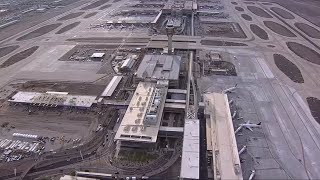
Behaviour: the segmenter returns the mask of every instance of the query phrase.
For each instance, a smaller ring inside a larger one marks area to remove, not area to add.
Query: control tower
[[[174,29],[173,22],[174,21],[170,20],[167,22],[166,29],[166,30],[168,38],[168,54],[171,55],[172,53],[172,37],[174,33]]]

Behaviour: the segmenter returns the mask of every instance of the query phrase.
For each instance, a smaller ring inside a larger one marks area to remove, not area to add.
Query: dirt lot
[[[242,12],[245,10],[241,7],[235,7],[236,10]]]
[[[99,10],[103,10],[108,8],[112,6],[111,4],[107,4],[99,8]]]
[[[248,21],[252,21],[252,17],[246,14],[241,14],[241,17],[246,20]]]
[[[98,12],[94,12],[90,13],[84,16],[85,19],[95,16]]]
[[[298,56],[305,60],[315,64],[320,65],[320,54],[314,50],[304,45],[294,42],[287,42],[287,47]]]
[[[306,99],[310,109],[312,115],[316,121],[320,124],[320,100],[314,97],[307,97]]]
[[[25,35],[18,38],[17,37],[17,41],[21,41],[30,39],[38,37],[50,32],[62,25],[62,23],[55,23],[57,24],[52,24],[41,27]]]
[[[83,14],[85,13],[83,12],[74,12],[76,13],[72,13],[62,17],[57,20],[59,21],[63,21],[71,19],[76,18],[82,15]]]
[[[271,7],[270,9],[280,16],[285,19],[293,19],[295,18],[292,14],[287,11],[277,7]]]
[[[67,25],[59,30],[59,31],[56,32],[56,34],[61,34],[70,30],[78,26],[81,22],[73,22],[75,23],[70,23],[72,24]]]
[[[284,26],[278,23],[271,21],[263,21],[265,26],[267,27],[274,32],[280,35],[288,37],[296,37],[296,35]]]
[[[267,32],[257,25],[253,24],[251,24],[250,27],[251,31],[257,36],[262,39],[267,40],[269,39]]]
[[[310,37],[320,39],[320,31],[309,25],[304,23],[295,23],[294,25],[300,30],[302,31]]]
[[[0,65],[0,68],[5,68],[18,62],[32,55],[39,47],[40,46],[34,46],[30,48],[20,52],[14,55],[7,59],[4,63]]]
[[[204,45],[220,46],[247,46],[247,44],[234,42],[223,41],[207,40],[201,40],[201,44]]]
[[[93,37],[91,38],[79,38],[67,39],[67,41],[83,42],[98,43],[121,43],[123,42],[123,38],[119,38],[103,37]],[[149,42],[149,38],[128,38],[124,40],[126,41],[124,42],[131,43],[147,43]]]
[[[202,35],[214,37],[220,37],[239,38],[245,38],[247,37],[243,31],[241,27],[238,23],[230,22],[211,22],[207,21],[203,22],[203,20],[200,24],[201,29],[198,31],[196,31],[197,34]]]
[[[96,60],[102,61],[109,58],[110,56],[114,51],[114,49],[118,46],[100,45],[78,45],[73,48],[65,54],[58,60],[63,61],[82,61],[91,60],[90,56],[94,53],[105,53],[104,57],[100,59],[98,59]]]
[[[8,123],[6,127],[0,127],[2,138],[12,139],[12,134],[16,132],[19,133],[34,134],[40,136],[51,138],[55,137],[56,141],[49,141],[49,138],[45,146],[47,151],[60,148],[64,146],[71,146],[76,145],[71,139],[82,139],[81,143],[89,137],[101,122],[101,116],[96,112],[100,109],[87,109],[65,108],[59,107],[53,108],[32,106],[21,104],[10,104],[9,101],[1,104],[0,113],[0,124]],[[64,140],[60,139],[62,136]]]
[[[272,18],[272,16],[267,13],[267,12],[260,8],[255,6],[247,6],[248,10],[252,12],[254,14],[260,17],[267,18]]]
[[[279,69],[280,70],[289,78],[294,82],[299,83],[304,83],[304,79],[301,73],[301,72],[297,66],[293,63],[287,59],[287,58],[280,54],[274,54],[273,57],[274,57],[274,61],[276,65]]]
[[[8,46],[0,48],[0,58],[5,56],[15,50],[19,48],[21,46],[17,45],[12,45],[14,46]]]
[[[108,0],[99,0],[91,4],[89,4],[89,5],[82,8],[80,9],[83,10],[87,10],[95,8],[100,6],[110,1]]]
[[[93,96],[100,95],[103,91],[106,85],[99,85],[88,83],[73,83],[53,82],[38,82],[30,81],[23,84],[18,84],[13,87],[19,88],[17,89],[21,91],[36,92],[56,91],[63,92],[69,92],[69,94],[80,95],[95,95]]]

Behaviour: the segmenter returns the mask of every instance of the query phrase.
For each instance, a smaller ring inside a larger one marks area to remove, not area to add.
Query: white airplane
[[[248,180],[253,180],[253,179],[255,175],[255,170],[252,170]]]
[[[236,134],[244,127],[249,130],[253,132],[253,129],[251,128],[261,128],[261,122],[260,122],[256,124],[250,123],[250,121],[245,122],[247,123],[241,124],[240,125],[236,130],[235,133]]]
[[[235,86],[224,90],[221,92],[224,94],[233,92],[237,87],[237,83]]]
[[[247,146],[243,146],[239,151],[239,153],[238,151],[239,157],[247,148]]]

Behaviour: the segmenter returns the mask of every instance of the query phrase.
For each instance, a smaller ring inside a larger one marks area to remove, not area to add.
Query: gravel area
[[[312,115],[316,121],[320,124],[320,100],[314,97],[307,97],[306,99]]]
[[[51,31],[52,31],[62,25],[62,23],[55,23],[57,24],[52,24],[41,27],[29,33],[18,38],[17,37],[17,41],[21,41],[30,39],[38,37],[50,32]]]
[[[315,64],[320,65],[320,54],[314,50],[304,45],[294,42],[287,42],[287,47],[294,53],[298,56],[307,61]]]
[[[241,14],[241,17],[246,20],[248,21],[252,21],[252,17],[246,14]]]
[[[102,5],[110,1],[108,0],[99,0],[82,8],[80,9],[82,10],[86,10],[93,9]]]
[[[19,48],[21,46],[17,45],[13,45],[11,46],[1,47],[0,50],[0,58],[5,56],[15,50]]]
[[[271,7],[270,9],[280,16],[285,19],[293,19],[295,18],[292,14],[287,11],[277,7]]]
[[[90,13],[84,16],[85,19],[95,16],[98,12],[94,12]]]
[[[278,23],[271,21],[263,21],[265,26],[267,27],[274,32],[280,35],[288,37],[297,37],[296,35],[284,26]]]
[[[24,59],[25,59],[33,54],[39,47],[40,46],[34,46],[30,48],[20,52],[14,55],[7,59],[4,63],[0,65],[0,68],[5,68],[10,66]]]
[[[267,18],[272,18],[272,16],[262,9],[258,7],[254,6],[247,6],[248,10],[252,12],[254,14],[260,17]]]
[[[235,7],[236,10],[242,12],[245,10],[241,7],[237,7],[239,6]]]
[[[108,8],[112,6],[111,4],[107,4],[99,8],[99,10],[103,10]]]
[[[58,31],[57,30],[56,34],[61,34],[66,32],[78,26],[81,22],[76,22],[72,23],[63,27]]]
[[[76,18],[82,15],[83,14],[85,13],[83,12],[74,12],[76,13],[72,13],[62,17],[57,20],[59,21],[63,21],[71,19]]]
[[[223,41],[209,40],[201,40],[201,44],[204,45],[220,46],[247,46],[247,44],[234,42]]]
[[[320,39],[320,31],[317,29],[307,24],[303,23],[295,23],[294,25],[300,30],[310,37],[318,39]]]
[[[262,39],[267,40],[269,39],[267,32],[263,29],[257,25],[253,24],[251,24],[250,27],[251,31],[257,36]]]
[[[281,71],[289,78],[294,82],[299,83],[304,83],[304,79],[301,73],[301,72],[297,66],[292,62],[282,55],[280,54],[274,54],[273,57],[274,57],[274,61],[276,65],[279,69]]]

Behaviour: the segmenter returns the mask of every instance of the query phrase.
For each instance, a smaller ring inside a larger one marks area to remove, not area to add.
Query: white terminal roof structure
[[[112,96],[113,93],[116,88],[119,84],[122,78],[122,76],[114,76],[105,89],[101,95],[103,97],[108,97]]]
[[[168,87],[158,83],[146,82],[140,82],[137,87],[126,112],[122,120],[117,132],[115,136],[115,140],[151,143],[155,143],[157,139],[159,129],[167,91]]]
[[[199,135],[200,131],[199,120],[197,119],[185,119],[184,131],[183,140],[183,147],[182,152],[181,165],[180,178],[185,179],[199,179],[199,168],[200,147],[199,143],[200,143]]]
[[[135,59],[138,57],[135,55],[133,55],[129,57],[125,60],[123,62],[121,66],[121,68],[131,68],[133,65],[135,61]]]
[[[205,108],[206,121],[207,145],[207,151],[212,151],[212,155],[213,161],[212,166],[214,175],[214,179],[226,179],[241,180],[243,179],[242,174],[241,166],[235,137],[233,124],[229,107],[228,99],[226,94],[216,93],[210,93],[204,94]]]
[[[93,53],[91,56],[91,58],[101,58],[106,54],[104,53]]]
[[[179,75],[181,58],[180,56],[172,55],[145,55],[136,73],[138,79],[139,78],[144,79],[146,78],[160,80],[160,79],[167,80],[177,80],[179,79]]]
[[[13,96],[10,100],[7,100],[10,102],[23,103],[39,105],[47,106],[51,106],[55,107],[60,106],[65,106],[84,107],[91,107],[92,104],[96,102],[96,96],[89,96],[71,95],[67,94],[64,92],[48,92],[44,93],[34,92],[29,92],[19,91],[18,93]]]

